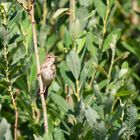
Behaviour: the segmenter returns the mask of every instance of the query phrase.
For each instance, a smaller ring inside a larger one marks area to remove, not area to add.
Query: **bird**
[[[56,65],[55,67],[56,56],[52,53],[48,53],[46,56],[44,61],[41,65],[40,70],[40,74],[39,72],[38,76],[41,75],[43,84],[43,92],[45,100],[46,100],[46,99],[48,95],[48,89],[50,86],[52,82],[55,77],[56,73]],[[37,94],[37,98],[39,97],[40,93],[40,89],[39,89]]]

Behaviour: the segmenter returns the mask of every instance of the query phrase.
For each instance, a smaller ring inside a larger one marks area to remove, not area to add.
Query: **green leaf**
[[[121,30],[119,29],[114,29],[106,38],[103,45],[103,48],[102,52],[104,52],[110,48],[110,45],[113,39],[113,37],[114,35],[118,37],[116,38],[117,40],[115,41],[118,41],[121,35]]]
[[[120,91],[114,96],[118,97],[131,96],[136,94],[136,91],[128,90],[124,90]]]
[[[34,140],[42,140],[44,139],[40,136],[36,136],[38,135],[33,134],[34,138]]]
[[[19,71],[22,67],[24,65],[14,65],[13,64],[12,69],[9,74],[10,79],[14,77],[16,73],[17,75],[17,71],[18,73]]]
[[[103,0],[93,0],[95,6],[97,10],[97,11],[103,20],[105,18],[106,10],[106,5],[101,1]]]
[[[77,27],[75,26],[73,29],[75,30],[79,29],[78,33],[79,32],[80,33],[81,31],[82,33],[85,28],[86,28],[88,21],[88,17],[90,13],[89,12],[88,7],[87,9],[84,5],[83,7],[79,7],[76,11],[76,15],[78,20],[77,21]],[[75,24],[76,26],[76,22]]]
[[[11,82],[12,84],[16,82],[16,80],[22,75],[19,75],[15,76],[15,77],[11,79]]]
[[[100,91],[101,90],[106,86],[108,79],[106,79],[102,81],[98,84],[99,86]]]
[[[97,99],[98,102],[101,103],[102,103],[102,95],[100,89],[99,84],[96,83],[96,80],[93,84],[93,93]]]
[[[107,73],[105,69],[100,65],[94,62],[93,63],[94,66],[97,70],[98,71],[105,75],[106,77],[107,75]]]
[[[25,90],[27,94],[28,92],[28,90],[27,83],[26,83],[24,78],[22,77],[18,77],[18,79],[16,79],[16,83],[24,92]]]
[[[0,86],[6,89],[8,89],[6,88],[10,85],[9,84],[6,79],[7,78],[1,78],[0,81]]]
[[[60,96],[61,95],[54,94],[50,94],[51,97],[54,102],[58,107],[60,110],[61,111],[65,113],[69,110],[71,109],[71,108],[66,101],[67,100],[63,100],[65,99]]]
[[[75,88],[74,84],[67,73],[69,72],[68,67],[65,61],[63,61],[59,66],[60,72],[62,77],[66,84],[67,82],[68,86],[74,90]]]
[[[53,47],[55,44],[58,38],[57,38],[56,34],[52,34],[52,35],[48,37],[47,42],[45,42],[45,46],[47,46],[46,49],[48,50],[52,49],[50,48]],[[42,42],[41,41],[41,43],[42,43]]]
[[[86,79],[88,75],[88,69],[85,67],[83,67],[83,68],[80,75],[80,81],[81,85],[84,85],[86,83]]]
[[[127,139],[130,139],[130,136],[134,134],[137,124],[138,119],[138,115],[136,107],[133,105],[131,105],[127,107],[125,111],[124,121],[123,126],[124,127],[127,129],[125,130]]]
[[[124,108],[125,107],[118,106],[120,107],[118,107],[115,109],[115,113],[114,114],[109,122],[109,123],[111,126],[114,122],[115,121],[120,117]]]
[[[127,43],[122,41],[121,43],[123,46],[125,48],[135,55],[135,56],[139,58],[140,61],[140,49],[139,48],[135,46],[131,46],[127,44]]]
[[[12,137],[10,128],[10,124],[8,124],[7,120],[4,118],[3,117],[0,123],[0,139],[3,140],[12,140]]]
[[[81,68],[81,64],[80,59],[76,52],[72,50],[72,52],[71,50],[69,54],[68,54],[66,59],[67,63],[68,66],[76,80],[78,80]]]
[[[7,37],[7,33],[8,35],[6,27],[3,25],[0,27],[0,43],[4,45],[4,41],[6,45],[8,40]]]
[[[53,137],[51,133],[49,132],[43,136],[43,140],[53,140]]]
[[[15,12],[11,15],[10,20],[8,25],[11,29],[15,29],[12,27],[15,26],[15,25],[18,21],[20,19],[21,11],[20,10],[17,12]]]
[[[85,115],[85,102],[84,104],[83,100],[81,100],[78,102],[75,112],[76,110],[76,116],[79,116],[77,117],[80,121],[81,120],[85,117],[84,113]]]
[[[82,37],[84,38],[80,38],[76,40],[76,42],[78,46],[77,53],[79,54],[83,48],[86,42],[86,37]]]
[[[70,140],[78,140],[80,136],[81,134],[82,136],[82,127],[83,129],[82,123],[79,122],[75,124],[72,128],[70,136]]]
[[[72,44],[72,38],[69,32],[66,30],[65,33],[63,41],[65,46],[69,48]]]
[[[80,28],[81,26],[80,21],[81,20],[77,19],[75,20],[70,24],[71,26],[70,25],[71,29],[70,27],[70,33],[74,39],[78,38],[78,37],[80,33]]]
[[[97,121],[98,118],[99,120],[99,115],[98,114],[94,109],[89,106],[88,107],[85,112],[85,115],[88,122],[91,127],[95,126],[94,125]]]
[[[106,138],[107,136],[106,132],[107,134],[107,128],[106,130],[105,123],[103,122],[97,122],[94,126],[93,131],[93,135],[95,139],[96,140],[104,140],[108,139]]]
[[[127,63],[126,61],[122,64],[121,69],[119,73],[118,77],[121,78],[127,74],[129,69],[128,62]]]
[[[86,7],[87,7],[92,4],[92,0],[79,0],[81,6]]]
[[[110,93],[110,96],[105,98],[104,103],[104,114],[109,114],[111,111],[114,100],[115,101],[112,95]]]
[[[61,8],[57,10],[54,14],[52,18],[55,19],[65,12],[66,12],[70,9],[66,8]]]
[[[122,128],[118,129],[114,132],[113,133],[110,138],[109,140],[120,140],[121,135],[124,133],[126,128]]]
[[[57,140],[65,140],[64,134],[63,133],[61,129],[57,127],[54,129],[53,136],[54,134],[54,139]]]

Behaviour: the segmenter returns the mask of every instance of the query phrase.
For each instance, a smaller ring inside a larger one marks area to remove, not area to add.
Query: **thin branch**
[[[80,89],[79,82],[80,81],[76,80],[76,95],[79,102],[80,100]]]
[[[106,13],[105,17],[103,21],[103,36],[105,36],[107,28],[107,24],[108,18],[110,11],[110,5],[109,0],[107,0]]]
[[[21,4],[18,0],[16,0],[25,10],[26,11],[28,12],[31,18],[32,25],[33,37],[34,47],[36,59],[37,71],[37,73],[40,73],[40,64],[38,52],[37,45],[37,36],[35,26],[34,10],[34,0],[29,0],[28,3],[27,7],[24,6],[22,2]],[[47,134],[48,131],[48,124],[47,113],[45,100],[43,92],[43,84],[42,79],[40,74],[38,77],[40,89],[40,93],[42,105],[43,114],[44,122],[44,129]]]
[[[6,80],[9,85],[7,89],[8,92],[10,93],[13,105],[14,106],[15,116],[14,131],[14,140],[17,140],[17,133],[18,119],[18,111],[16,101],[14,97],[14,95],[12,89],[12,84],[9,77],[10,72],[9,68],[8,55],[7,42],[6,43],[8,32],[7,34],[7,30],[4,35],[4,58],[6,65],[5,74],[6,72]]]
[[[47,4],[46,0],[43,0],[43,11],[42,24],[44,25],[46,23],[47,11]]]
[[[15,112],[15,118],[14,131],[14,140],[17,140],[17,133],[18,119],[18,111],[17,107],[16,100],[14,97],[13,93],[12,88],[13,87],[9,86],[9,90],[11,97],[14,108]]]
[[[110,45],[110,47],[112,51],[111,63],[109,69],[107,77],[108,81],[107,80],[106,92],[108,95],[109,89],[109,85],[111,78],[111,74],[114,62],[115,56],[116,44],[117,38],[116,40],[117,36],[115,35],[113,35],[112,42]]]
[[[40,64],[38,51],[37,46],[37,37],[35,25],[36,23],[35,24],[34,11],[34,1],[32,4],[32,8],[30,12],[31,19],[32,25],[33,37],[34,47],[36,59],[37,71],[37,73],[40,73]],[[44,129],[47,134],[48,131],[48,122],[47,115],[46,104],[43,92],[43,84],[42,80],[41,75],[38,75],[39,84],[40,88],[40,93],[42,105],[43,114],[44,122]]]
[[[24,5],[24,4],[17,0],[16,1],[25,11],[29,13],[31,8],[29,8],[30,6],[29,5],[31,4],[27,3]],[[25,6],[26,5],[27,5],[27,7]]]
[[[75,22],[76,17],[75,16],[75,0],[70,0],[70,4],[69,9],[70,13],[69,20],[69,31],[72,32],[72,30],[73,26],[72,28],[73,22]]]

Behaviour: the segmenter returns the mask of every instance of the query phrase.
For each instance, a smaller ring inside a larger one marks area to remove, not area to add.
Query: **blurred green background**
[[[18,119],[17,134],[18,140],[68,140],[136,140],[140,139],[140,85],[140,0],[77,0],[74,4],[74,0],[35,0],[35,15],[39,55],[41,63],[48,52],[53,52],[57,57],[57,73],[55,78],[49,89],[49,95],[46,102],[47,106],[49,129],[48,135],[44,135],[41,102],[36,103],[36,93],[39,87],[38,85],[36,69],[36,62],[32,36],[32,26],[29,15],[26,9],[30,7],[29,1],[25,0],[0,0],[0,90],[0,136],[1,140],[12,140],[14,137],[14,127],[15,115],[14,108],[11,97],[11,92],[16,101],[18,112]],[[69,9],[71,5],[75,6],[75,9]]]

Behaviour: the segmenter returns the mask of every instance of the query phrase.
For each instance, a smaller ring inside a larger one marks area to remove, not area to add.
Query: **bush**
[[[1,61],[0,66],[0,103],[1,107],[0,124],[0,138],[8,140],[12,139],[11,134],[14,139],[29,139],[42,140],[40,139],[55,140],[124,140],[139,139],[139,131],[140,127],[139,118],[139,104],[140,100],[139,89],[140,79],[139,72],[140,50],[139,46],[140,40],[139,15],[140,3],[135,0],[134,1],[128,0],[127,3],[123,0],[119,1],[111,0],[78,0],[80,1],[69,0],[35,1],[35,15],[39,55],[41,63],[48,52],[53,52],[57,57],[57,70],[56,77],[49,88],[49,94],[46,102],[47,106],[48,128],[49,132],[46,134],[43,127],[44,121],[40,101],[36,101],[36,94],[39,87],[37,77],[35,53],[34,51],[32,38],[33,34],[32,29],[32,25],[29,14],[31,9],[32,3],[25,1],[15,1],[11,2],[2,0],[0,4],[0,57]]]

